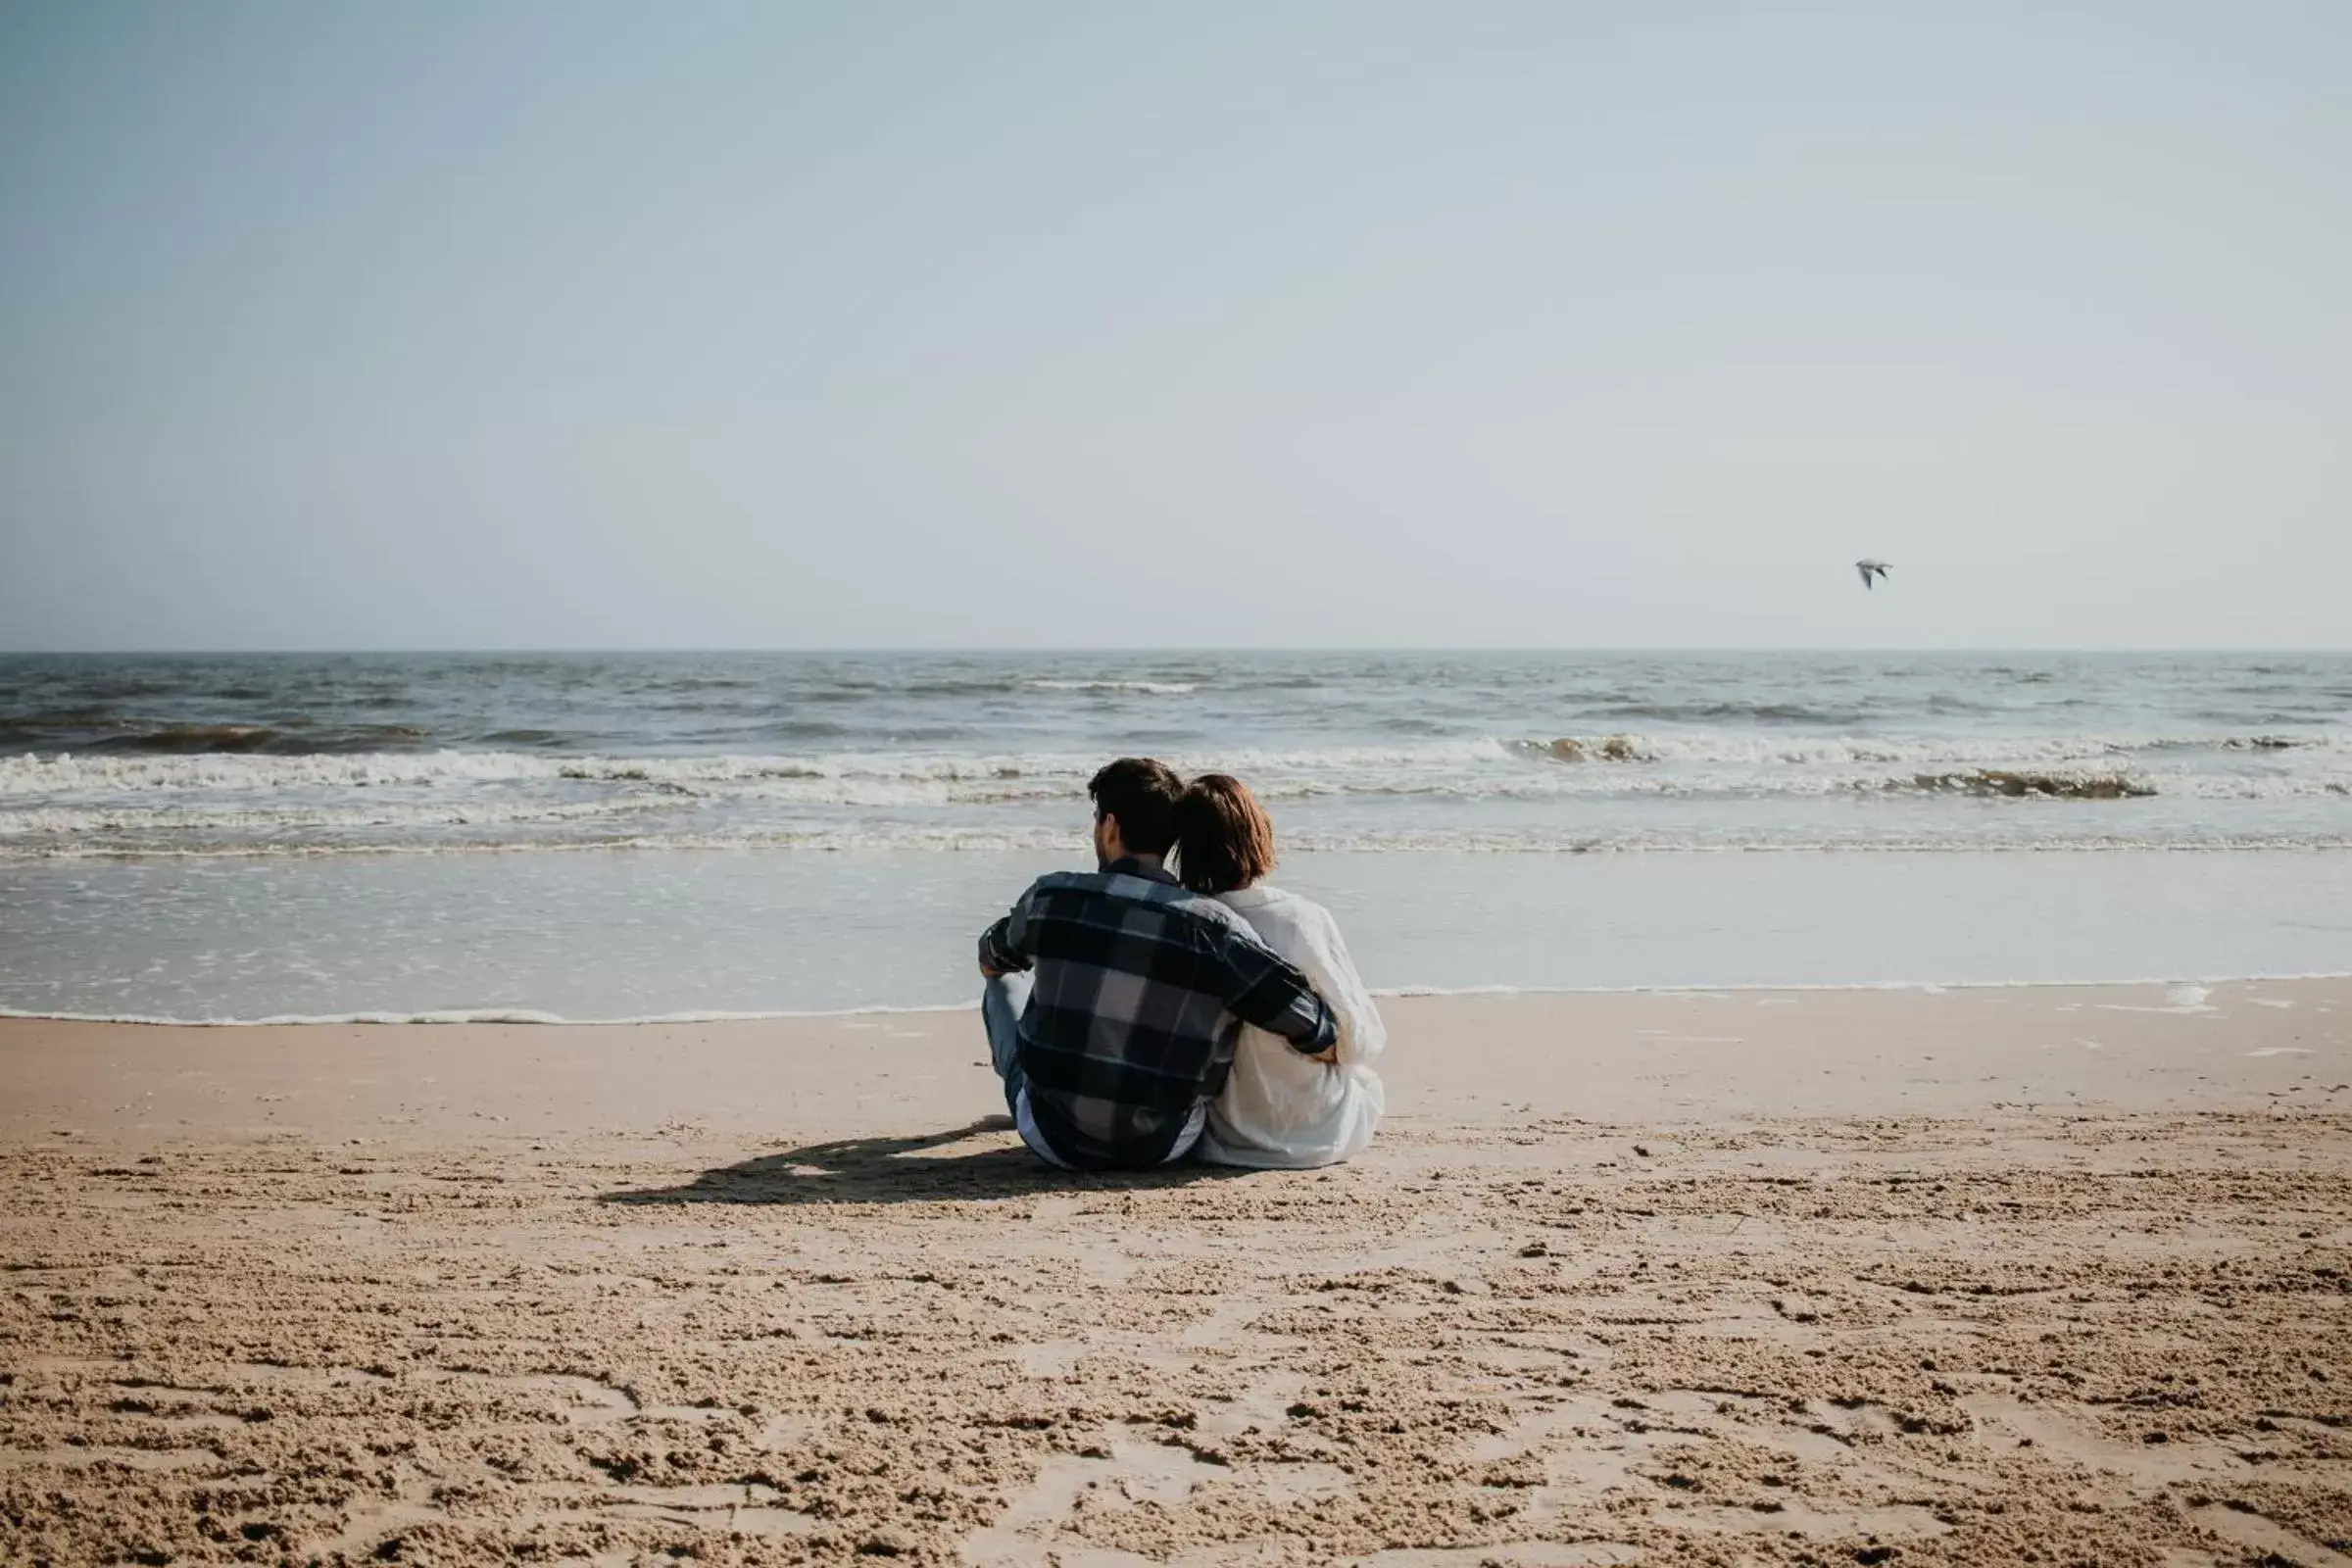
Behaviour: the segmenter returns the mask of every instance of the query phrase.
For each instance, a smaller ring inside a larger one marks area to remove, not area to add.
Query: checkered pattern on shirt
[[[1220,1091],[1244,1021],[1284,1036],[1303,1051],[1319,1051],[1336,1040],[1336,1021],[1299,970],[1268,950],[1241,917],[1215,900],[1189,892],[1163,872],[1125,859],[1102,871],[1053,873],[1039,879],[980,940],[980,961],[996,971],[1035,968],[1034,990],[1021,1021],[1021,1056],[1033,1116],[1044,1139],[1071,1164],[1086,1168],[1150,1166],[1164,1160],[1193,1111]]]

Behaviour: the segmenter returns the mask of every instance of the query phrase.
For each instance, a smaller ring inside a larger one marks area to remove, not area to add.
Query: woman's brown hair
[[[1259,880],[1272,869],[1276,861],[1273,823],[1246,785],[1232,776],[1212,772],[1194,779],[1176,807],[1176,849],[1179,879],[1191,891],[1211,894],[1233,891]]]

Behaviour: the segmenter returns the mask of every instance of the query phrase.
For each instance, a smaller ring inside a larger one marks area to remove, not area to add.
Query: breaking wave
[[[559,756],[513,751],[272,755],[269,756],[210,754],[172,759],[86,754],[0,758],[0,797],[47,795],[75,790],[279,789],[563,781],[665,784],[683,787],[763,781],[865,780],[927,783],[1031,780],[1082,788],[1103,760],[1097,754],[990,755],[858,753],[799,756],[708,755],[653,757]],[[1508,750],[1496,741],[1395,747],[1265,749],[1172,760],[1180,766],[1293,771],[1332,771],[1478,765],[1508,760]]]
[[[847,779],[940,781],[1034,779],[1083,783],[1102,761],[1100,752],[1016,754],[853,752],[796,755],[562,755],[543,750],[270,751],[267,739],[279,733],[212,725],[201,738],[234,746],[195,750],[195,731],[170,731],[123,751],[0,756],[0,796],[41,795],[73,790],[269,789],[573,780],[697,785],[735,781]],[[1647,764],[1664,767],[1711,764],[1770,770],[1830,767],[1883,767],[1917,772],[1974,768],[2027,772],[2056,764],[2097,763],[2112,769],[2202,755],[2218,759],[2297,754],[2310,760],[2301,772],[2265,773],[2270,779],[2319,776],[2313,769],[2352,768],[2352,737],[2337,734],[2178,737],[2061,735],[1917,739],[1844,736],[1777,739],[1748,733],[1702,732],[1416,741],[1397,745],[1276,746],[1163,753],[1180,769],[1323,777],[1345,789],[1350,776],[1410,770],[1470,772],[1511,764]],[[553,739],[545,731],[506,731],[501,738],[536,748]]]
[[[1875,791],[2095,800],[2175,796],[2209,800],[2314,799],[2352,794],[2352,748],[2332,737],[2300,739],[2294,747],[2227,737],[2198,742],[2070,737],[1917,741],[1837,738],[1777,743],[1750,736],[1621,734],[1545,740],[1429,741],[1391,746],[1267,748],[1168,757],[1179,769],[1235,771],[1270,801],[1410,795],[1485,799],[1807,796]],[[545,751],[446,751],[269,754],[264,752],[86,753],[0,758],[0,813],[41,807],[131,807],[143,798],[195,796],[258,810],[278,797],[374,813],[386,793],[542,793],[564,800],[599,794],[680,801],[762,800],[817,806],[981,805],[1078,799],[1102,759],[1096,754],[816,753],[802,755],[568,756]]]
[[[1307,731],[1294,744],[1162,753],[1179,770],[1236,772],[1275,808],[1286,847],[1341,849],[1572,851],[1632,849],[2334,847],[2352,832],[2352,735],[2342,731],[1900,736],[1793,734],[1749,727],[1326,744]],[[0,858],[658,847],[956,850],[1067,848],[1102,751],[799,751],[644,755],[567,753],[546,731],[508,730],[499,749],[280,750],[275,732],[217,725],[200,733],[158,732],[137,746],[0,756]]]
[[[1503,742],[1517,755],[1558,762],[1654,762],[1698,761],[1801,764],[1934,762],[1974,763],[2091,761],[2156,754],[2231,754],[2314,751],[2352,756],[2352,738],[2339,733],[2170,736],[2058,734],[1941,737],[1813,736],[1785,738],[1726,731],[1650,734],[1624,732]]]
[[[1023,689],[1052,692],[1108,694],[1129,692],[1159,696],[1190,695],[1201,689],[1198,682],[1128,679],[1074,679],[1035,678],[1021,682]]]
[[[2159,793],[2153,785],[2122,773],[2064,774],[1983,768],[1961,772],[1914,775],[1913,786],[1923,790],[2015,799],[2031,797],[2077,800],[2142,799]]]
[[[427,737],[423,728],[401,724],[321,723],[298,717],[249,723],[212,722],[126,717],[104,712],[70,711],[0,716],[0,747],[79,754],[151,753],[190,755],[273,753],[304,754],[372,752],[423,744]]]
[[[2175,838],[2090,833],[2044,835],[2014,833],[1838,835],[1772,835],[1732,829],[1692,832],[1634,829],[1593,833],[1541,829],[1448,832],[1418,829],[1390,833],[1304,832],[1285,835],[1285,853],[1516,856],[1840,855],[2099,854],[2155,852],[2208,854],[2352,851],[2352,833],[2223,833]],[[136,839],[54,842],[28,848],[0,841],[0,861],[285,859],[499,855],[515,853],[789,852],[824,855],[867,853],[1078,855],[1086,849],[1083,834],[1064,827],[938,829],[896,827],[793,830],[757,828],[708,833],[604,833],[544,839],[456,836],[426,840]]]

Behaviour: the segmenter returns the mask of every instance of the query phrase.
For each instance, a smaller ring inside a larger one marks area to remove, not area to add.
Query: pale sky
[[[0,1],[0,648],[1387,646],[2346,646],[2352,626],[2352,4],[1429,3],[696,4]],[[1866,595],[1849,564],[1867,553],[1894,563],[1891,582]]]

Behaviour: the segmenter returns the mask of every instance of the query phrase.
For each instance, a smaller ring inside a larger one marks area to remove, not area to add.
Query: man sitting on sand
[[[1269,951],[1243,918],[1217,901],[1183,889],[1161,863],[1175,839],[1182,780],[1161,762],[1120,758],[1090,780],[1098,871],[1051,873],[1037,880],[979,942],[979,966],[986,979],[982,1009],[993,1059],[1022,1140],[1047,1162],[1074,1169],[1150,1169],[1191,1153],[1232,1064],[1240,1028],[1245,1021],[1281,1036],[1301,1054],[1326,1054],[1338,1040],[1335,1017],[1298,969]]]

